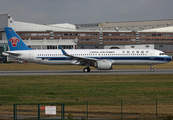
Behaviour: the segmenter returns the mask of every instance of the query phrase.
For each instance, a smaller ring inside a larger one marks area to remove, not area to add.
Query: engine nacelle
[[[96,65],[96,69],[97,68],[100,70],[109,70],[113,68],[112,65],[113,64],[109,61],[104,60],[102,61],[97,61]]]

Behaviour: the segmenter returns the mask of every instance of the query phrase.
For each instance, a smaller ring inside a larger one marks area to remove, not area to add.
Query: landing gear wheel
[[[152,72],[154,72],[154,69],[152,68],[149,70]]]
[[[154,72],[154,70],[152,64],[150,66],[150,72]]]
[[[85,68],[84,67],[83,72],[90,72],[90,68]]]
[[[83,72],[87,72],[87,68],[85,68],[84,67]]]

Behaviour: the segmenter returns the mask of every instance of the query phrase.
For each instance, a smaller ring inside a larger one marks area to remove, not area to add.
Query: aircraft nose
[[[171,61],[173,56],[169,56],[169,60]]]

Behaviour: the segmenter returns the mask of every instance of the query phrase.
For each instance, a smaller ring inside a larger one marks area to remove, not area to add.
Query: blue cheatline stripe
[[[117,61],[115,60],[141,60],[156,61],[166,61],[164,62],[169,61],[171,61],[171,58],[169,57],[88,57],[86,58],[91,58],[100,60],[104,59]],[[42,58],[44,61],[44,59],[48,59],[50,61],[63,61],[61,60],[65,61],[68,61],[72,59],[69,57],[36,57],[38,58]]]

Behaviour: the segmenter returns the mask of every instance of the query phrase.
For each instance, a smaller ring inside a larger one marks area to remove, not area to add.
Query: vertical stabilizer
[[[18,35],[11,27],[5,27],[5,30],[7,38],[8,43],[10,50],[10,51],[21,50],[32,50],[32,49],[28,47]]]

